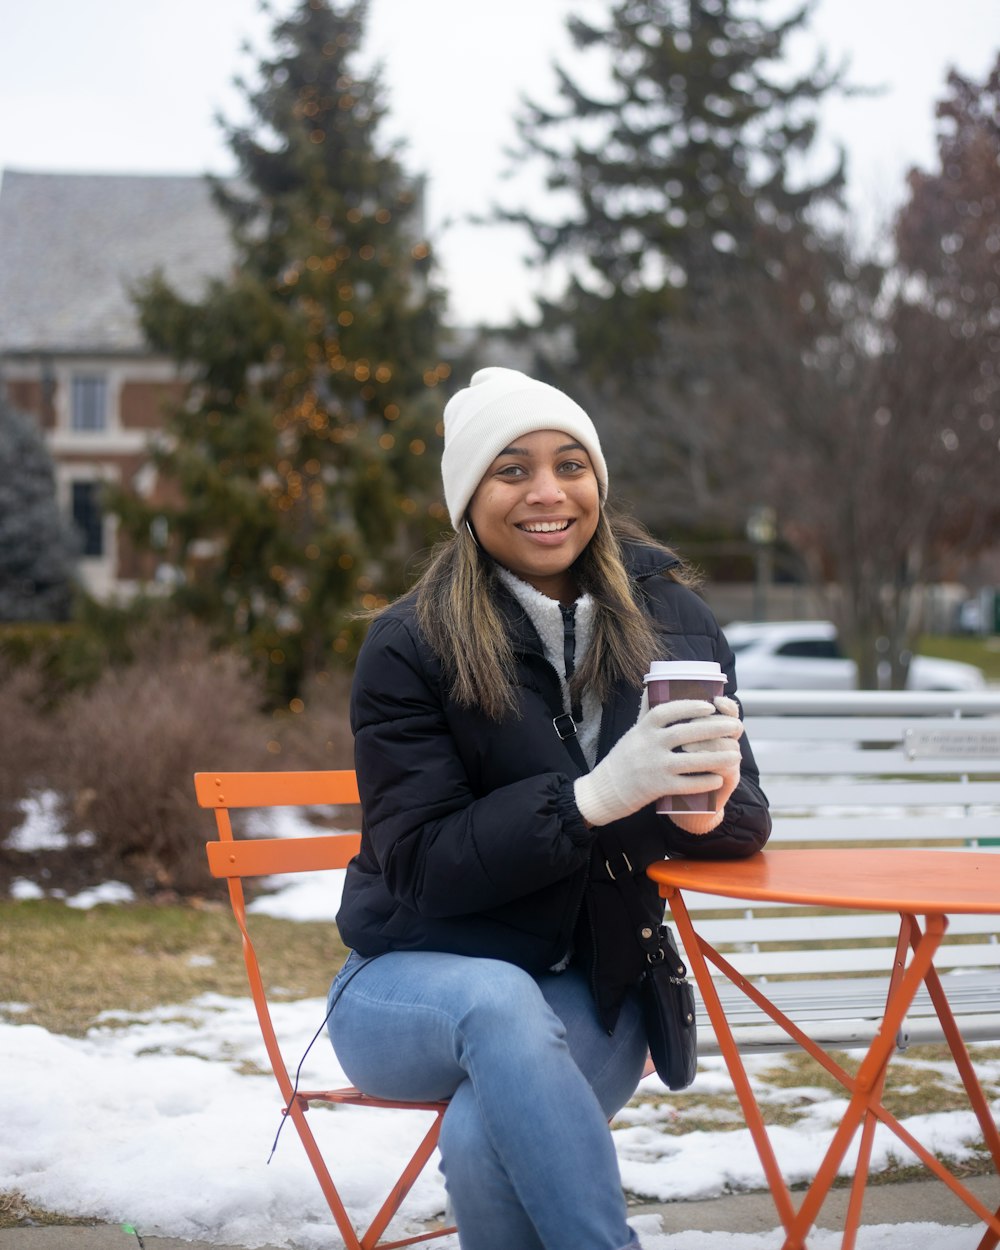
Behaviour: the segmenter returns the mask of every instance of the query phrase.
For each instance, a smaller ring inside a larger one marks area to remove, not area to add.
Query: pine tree
[[[611,70],[603,93],[585,91],[568,71],[557,66],[560,107],[547,109],[528,102],[518,123],[523,156],[542,160],[557,203],[570,205],[558,220],[523,211],[500,214],[527,227],[543,264],[564,266],[568,276],[562,297],[541,304],[541,327],[559,347],[546,362],[555,371],[567,340],[573,347],[568,375],[593,387],[593,401],[612,435],[610,452],[617,484],[632,487],[633,504],[653,526],[674,525],[713,502],[743,424],[766,412],[777,359],[785,363],[785,314],[794,321],[795,353],[823,328],[827,264],[812,215],[817,206],[837,203],[843,182],[842,159],[821,179],[809,181],[794,166],[810,149],[816,134],[815,105],[827,92],[841,88],[841,74],[819,60],[807,73],[795,77],[783,62],[789,37],[807,22],[808,5],[768,27],[755,0],[617,0],[603,25],[571,17],[568,29],[581,56],[606,56]]]
[[[420,182],[406,174],[395,149],[381,147],[377,132],[384,113],[379,75],[359,76],[354,68],[367,14],[364,0],[335,6],[324,0],[305,0],[273,29],[273,54],[260,60],[253,88],[242,84],[252,115],[248,125],[225,125],[227,141],[238,161],[239,179],[214,185],[218,202],[229,221],[237,259],[232,275],[214,282],[200,303],[182,300],[160,275],[137,295],[142,322],[151,344],[184,364],[193,380],[185,400],[170,417],[169,440],[157,455],[158,467],[178,485],[181,502],[168,512],[172,555],[183,575],[174,597],[185,609],[217,622],[225,637],[241,637],[270,671],[272,687],[283,700],[296,698],[305,675],[352,651],[358,626],[351,620],[400,588],[405,561],[445,516],[431,489],[435,424],[442,403],[433,391],[449,372],[436,354],[441,297],[433,282],[431,250],[422,237]],[[149,531],[150,511],[136,500],[119,500],[118,507],[135,536]]]
[[[76,546],[72,535],[57,506],[53,465],[42,435],[33,418],[10,409],[0,383],[0,621],[35,621],[66,620],[70,614]]]

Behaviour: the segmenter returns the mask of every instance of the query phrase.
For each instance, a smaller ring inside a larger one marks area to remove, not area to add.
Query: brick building
[[[119,481],[154,499],[159,488],[146,451],[161,428],[163,403],[182,387],[175,365],[145,346],[129,293],[134,284],[160,267],[180,294],[195,299],[210,276],[222,274],[233,258],[225,223],[202,177],[31,173],[7,170],[0,185],[0,381],[14,407],[35,417],[44,431],[55,464],[59,501],[80,530],[82,541],[81,578],[89,591],[102,598],[127,593],[154,570],[117,535],[115,521],[101,509],[101,483]]]

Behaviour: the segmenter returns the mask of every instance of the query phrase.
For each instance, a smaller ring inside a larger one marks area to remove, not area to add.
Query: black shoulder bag
[[[646,954],[647,965],[640,982],[640,998],[648,1047],[658,1076],[670,1090],[681,1090],[693,1083],[697,1068],[697,1028],[694,994],[672,932],[665,923],[654,929],[644,917],[638,888],[632,873],[632,868],[618,838],[609,829],[601,828],[596,831],[607,869],[621,892],[634,925],[638,942]]]
[[[656,959],[644,973],[641,985],[641,998],[648,1046],[658,1075],[670,1090],[683,1090],[693,1082],[697,1069],[697,1028],[694,995],[672,933],[668,926],[662,925],[659,930],[659,948]]]

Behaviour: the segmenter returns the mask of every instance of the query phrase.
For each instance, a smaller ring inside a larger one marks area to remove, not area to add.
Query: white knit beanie
[[[602,500],[607,497],[608,473],[597,432],[588,414],[562,391],[513,369],[487,366],[473,374],[469,386],[455,394],[444,408],[444,449],[441,467],[445,498],[453,526],[457,529],[462,525],[468,503],[493,460],[517,438],[538,430],[559,430],[572,436],[587,452],[598,480]]]

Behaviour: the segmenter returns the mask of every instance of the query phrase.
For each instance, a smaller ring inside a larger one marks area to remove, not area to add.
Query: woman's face
[[[469,505],[468,516],[480,545],[499,563],[543,594],[566,603],[576,598],[576,585],[569,569],[593,537],[600,516],[599,485],[588,454],[571,436],[559,431],[543,430],[520,436],[497,456],[478,485]]]

